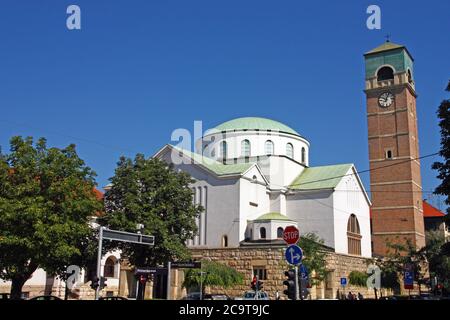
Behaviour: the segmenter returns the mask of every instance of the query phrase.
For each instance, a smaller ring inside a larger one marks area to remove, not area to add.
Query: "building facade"
[[[196,152],[186,150],[179,146],[166,145],[154,156],[173,165],[175,169],[189,173],[195,181],[191,186],[195,203],[202,205],[204,209],[197,221],[199,234],[187,244],[191,248],[237,248],[246,243],[280,241],[285,226],[294,225],[298,227],[301,234],[314,233],[324,240],[325,244],[337,253],[371,257],[370,202],[353,164],[346,164],[312,167],[309,162],[309,151],[310,143],[296,131],[283,124],[273,120],[261,118],[238,118],[219,125],[196,142]]]
[[[413,59],[406,47],[391,42],[387,42],[382,45],[370,51],[365,54],[365,71],[366,75],[365,88],[367,107],[370,170],[370,185],[372,205],[372,233],[374,253],[384,255],[388,250],[387,243],[404,243],[409,240],[415,247],[420,248],[425,245],[425,239],[422,200],[422,194],[416,104],[416,94],[414,78]]]

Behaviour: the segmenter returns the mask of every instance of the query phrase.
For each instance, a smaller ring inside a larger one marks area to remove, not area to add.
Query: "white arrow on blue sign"
[[[286,249],[285,256],[287,262],[292,265],[296,265],[300,264],[302,259],[303,255],[302,249],[298,246],[294,244],[295,245],[291,245]]]

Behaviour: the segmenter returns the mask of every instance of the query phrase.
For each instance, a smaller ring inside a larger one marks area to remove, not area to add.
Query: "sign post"
[[[153,247],[155,242],[155,237],[138,233],[132,233],[123,231],[113,230],[108,229],[100,225],[99,230],[99,240],[98,249],[96,277],[100,282],[101,274],[101,268],[102,248],[103,240],[108,240],[139,244],[146,245]],[[95,290],[95,300],[99,299],[100,286],[97,286]]]
[[[296,266],[294,267],[295,275],[294,279],[295,285],[295,299],[299,301],[299,291],[300,293],[299,287],[298,266],[301,262],[303,255],[302,249],[298,246],[294,244],[289,246],[286,250],[285,255],[286,261],[290,264]]]
[[[285,242],[289,245],[285,252],[285,256],[286,260],[289,264],[294,265],[294,269],[295,275],[294,279],[295,287],[295,300],[299,300],[299,296],[303,301],[301,291],[301,282],[299,286],[299,273],[298,266],[301,262],[303,255],[303,253],[300,247],[296,245],[299,239],[299,230],[294,226],[289,226],[284,229],[283,234],[283,238]]]
[[[340,280],[340,283],[343,289],[344,297],[344,298],[346,297],[345,294],[345,287],[347,284],[347,279],[344,277],[343,276]]]
[[[286,243],[290,245],[295,244],[298,242],[299,238],[299,230],[294,226],[289,226],[285,228],[283,232],[283,238]]]

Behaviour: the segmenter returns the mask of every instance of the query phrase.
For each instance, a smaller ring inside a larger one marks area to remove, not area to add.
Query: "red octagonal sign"
[[[298,242],[299,238],[299,230],[294,226],[289,226],[287,227],[286,227],[283,233],[283,238],[286,243],[291,244],[295,244]]]

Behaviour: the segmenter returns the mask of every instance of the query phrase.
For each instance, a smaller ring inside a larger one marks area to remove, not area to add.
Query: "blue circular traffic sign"
[[[286,260],[289,264],[293,265],[297,265],[301,263],[303,255],[302,249],[299,246],[295,245],[291,245],[286,249],[285,256]]]

